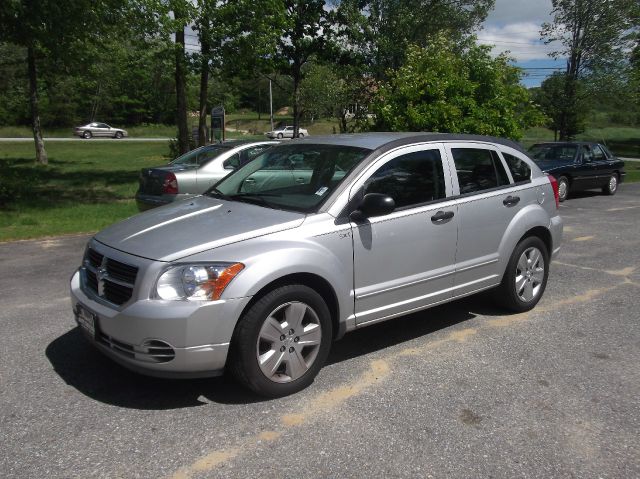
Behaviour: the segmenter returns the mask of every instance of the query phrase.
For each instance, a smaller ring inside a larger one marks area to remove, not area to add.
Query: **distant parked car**
[[[600,188],[604,194],[611,195],[615,194],[620,183],[625,179],[624,161],[618,159],[602,144],[590,142],[549,142],[534,144],[529,150],[529,155],[543,171],[553,175],[558,180],[559,194],[559,200],[564,202],[572,191]]]
[[[223,143],[204,146],[191,151],[177,158],[166,165],[142,169],[139,178],[139,188],[135,197],[139,210],[142,211],[196,195],[202,193],[218,181],[233,171],[249,162],[259,154],[277,143],[269,141],[254,142],[238,141],[229,141]]]
[[[271,139],[294,138],[294,126],[286,126],[284,127],[277,128],[264,134]],[[307,130],[303,128],[299,128],[298,137],[303,138],[301,137],[310,136]]]
[[[93,122],[83,126],[76,127],[74,131],[74,135],[87,139],[94,137],[109,137],[117,139],[129,136],[126,130],[112,127],[105,123]]]

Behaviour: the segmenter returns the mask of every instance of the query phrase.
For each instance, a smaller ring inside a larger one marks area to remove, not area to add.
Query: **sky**
[[[552,9],[551,0],[496,0],[495,7],[486,20],[483,28],[477,34],[480,43],[494,46],[493,53],[498,54],[508,50],[516,65],[525,69],[525,76],[522,82],[528,87],[539,86],[546,76],[552,73],[554,68],[562,70],[567,66],[564,59],[554,60],[548,56],[549,52],[554,50],[557,46],[544,44],[540,39],[541,24],[547,21],[551,21],[550,13]]]

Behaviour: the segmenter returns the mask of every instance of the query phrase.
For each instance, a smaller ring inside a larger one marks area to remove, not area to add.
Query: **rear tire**
[[[613,195],[617,192],[619,183],[619,179],[617,174],[615,173],[610,176],[608,183],[602,188],[602,190],[603,194],[608,195]]]
[[[326,360],[330,350],[332,337],[332,323],[329,310],[323,299],[315,290],[300,284],[280,286],[268,293],[251,306],[239,321],[233,336],[228,364],[230,371],[241,384],[260,395],[270,397],[281,397],[295,393],[310,385]]]
[[[559,200],[559,202],[563,202],[568,198],[569,194],[569,181],[567,177],[563,176],[562,176],[557,179],[558,184]]]
[[[531,310],[541,298],[546,287],[549,269],[549,255],[546,246],[542,240],[534,235],[524,239],[517,245],[512,253],[501,283],[494,293],[494,297],[497,303],[509,310],[516,312],[523,312]]]

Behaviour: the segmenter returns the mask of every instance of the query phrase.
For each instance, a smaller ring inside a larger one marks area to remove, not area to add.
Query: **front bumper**
[[[121,308],[108,306],[85,293],[81,287],[81,274],[79,269],[71,279],[71,304],[80,328],[89,341],[103,353],[127,368],[146,375],[164,377],[207,377],[220,375],[224,369],[231,339],[237,320],[250,298],[244,298],[205,302],[146,300],[135,300]],[[79,320],[80,309],[95,319],[94,333],[90,332]]]

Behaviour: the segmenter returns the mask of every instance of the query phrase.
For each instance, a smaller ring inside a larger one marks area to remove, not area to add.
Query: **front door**
[[[379,193],[391,196],[396,204],[396,210],[389,214],[351,223],[353,233],[355,304],[356,323],[360,325],[382,320],[449,299],[453,282],[458,220],[455,202],[448,199],[452,190],[448,165],[444,160],[443,146],[428,144],[402,148],[386,155],[371,166],[355,184],[351,191],[351,199],[370,193]]]

